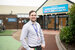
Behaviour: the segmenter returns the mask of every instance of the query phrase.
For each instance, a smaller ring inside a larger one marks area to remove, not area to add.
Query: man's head
[[[29,12],[29,17],[32,22],[35,22],[36,20],[36,11],[32,10]]]

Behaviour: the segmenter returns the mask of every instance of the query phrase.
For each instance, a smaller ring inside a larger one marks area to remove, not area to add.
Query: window
[[[3,22],[0,18],[0,24],[4,23]]]

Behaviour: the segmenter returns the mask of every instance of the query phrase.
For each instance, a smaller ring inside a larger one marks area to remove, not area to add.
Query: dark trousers
[[[30,48],[34,48],[36,50],[42,50],[41,44],[40,46],[37,46],[33,47],[29,46]]]

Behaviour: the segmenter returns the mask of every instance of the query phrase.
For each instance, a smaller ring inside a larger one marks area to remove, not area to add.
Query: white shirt
[[[20,40],[24,48],[26,48],[26,50],[30,50],[30,47],[29,46],[38,46],[42,44],[45,45],[44,36],[43,36],[43,33],[40,26],[39,23],[35,22],[34,24],[32,23],[32,21],[30,21],[24,25],[22,29],[22,28],[21,37],[20,37]],[[34,27],[36,28],[37,27],[37,32],[35,30]],[[37,34],[39,35],[37,36]],[[33,26],[34,25],[34,27]],[[33,25],[32,24],[33,24]],[[37,33],[38,32],[38,33]]]

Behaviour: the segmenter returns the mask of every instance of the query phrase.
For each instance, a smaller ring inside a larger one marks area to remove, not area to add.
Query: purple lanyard
[[[36,29],[32,23],[32,25],[38,37],[38,29],[36,25]]]

